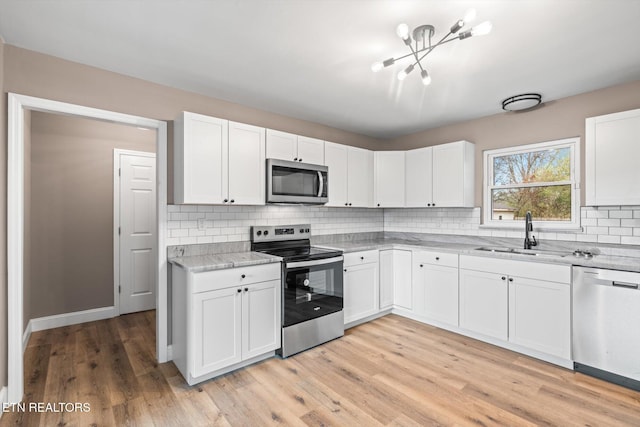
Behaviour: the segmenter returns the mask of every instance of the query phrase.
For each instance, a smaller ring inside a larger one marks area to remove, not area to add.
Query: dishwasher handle
[[[637,289],[639,288],[639,284],[638,283],[634,283],[617,281],[612,281],[612,286],[616,287],[620,287],[632,289]]]
[[[620,280],[616,280],[610,277],[605,279],[600,277],[597,270],[583,270],[582,273],[582,283],[586,285],[591,285],[610,286],[623,288],[630,289],[639,289],[640,285],[638,282],[633,282]]]

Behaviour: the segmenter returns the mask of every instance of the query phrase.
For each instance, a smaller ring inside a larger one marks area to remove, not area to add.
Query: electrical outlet
[[[206,226],[205,220],[204,218],[201,218],[197,219],[197,229],[200,230],[205,230]]]

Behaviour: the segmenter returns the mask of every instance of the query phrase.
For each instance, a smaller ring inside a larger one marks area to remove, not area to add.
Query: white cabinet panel
[[[378,263],[368,263],[345,268],[344,277],[344,314],[345,324],[358,320],[377,313],[379,309],[379,282]]]
[[[353,147],[348,147],[348,176],[347,183],[348,205],[354,207],[371,207],[373,204],[373,151]]]
[[[234,288],[195,294],[192,301],[193,330],[187,332],[193,335],[193,363],[192,376],[197,377],[241,361],[241,294]]]
[[[293,134],[270,129],[266,129],[266,158],[271,158],[292,161],[297,161],[297,135]]]
[[[465,141],[461,141],[452,143],[439,145],[433,147],[433,201],[432,206],[441,207],[472,207],[474,203],[473,183],[474,173],[474,157],[475,149],[473,144]]]
[[[404,207],[405,203],[405,151],[380,151],[374,153],[374,164],[375,168],[374,175],[375,203],[375,207]]]
[[[387,309],[393,306],[405,309],[411,310],[412,306],[412,290],[411,251],[394,249],[380,251],[380,309]]]
[[[302,136],[298,136],[297,141],[297,153],[298,161],[305,163],[324,165],[324,141],[317,139]]]
[[[413,271],[413,287],[414,297],[413,310],[415,314],[454,326],[458,326],[458,273],[457,262],[452,266],[440,265],[423,261],[426,257],[429,261],[432,257],[425,252],[414,252]]]
[[[243,288],[242,323],[242,358],[247,359],[260,355],[280,347],[281,330],[279,320],[281,316],[279,290],[281,284],[279,280],[275,280],[247,286]]]
[[[604,205],[640,205],[640,169],[637,164],[640,157],[640,109],[586,119],[586,135],[585,139],[586,151],[586,204],[591,206]]]
[[[500,274],[460,269],[459,274],[459,295],[460,303],[459,307],[460,327],[475,332],[506,341],[508,337],[508,289],[506,276]]]
[[[405,174],[406,196],[405,207],[424,207],[431,206],[433,199],[433,170],[432,159],[433,147],[426,147],[424,148],[410,150],[405,152]]]
[[[509,340],[517,344],[549,354],[555,355],[569,360],[571,356],[570,308],[571,304],[570,284],[566,283],[557,283],[518,277],[510,277],[509,288]]]
[[[184,112],[175,120],[174,139],[174,173],[175,177],[174,194],[175,203],[182,204],[213,204],[222,203],[227,196],[228,184],[227,158],[228,140],[228,121],[193,113]]]
[[[348,148],[344,145],[327,142],[324,143],[324,152],[325,164],[328,168],[328,196],[329,200],[326,206],[346,206],[348,203],[347,199],[348,157]]]
[[[266,157],[271,158],[315,164],[324,164],[324,141],[318,139],[306,137],[270,129],[267,129],[266,138]]]
[[[228,176],[229,200],[235,204],[250,205],[260,205],[265,204],[265,129],[258,127],[229,121]]]

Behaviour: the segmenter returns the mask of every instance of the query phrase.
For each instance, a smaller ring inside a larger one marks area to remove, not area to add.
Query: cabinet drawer
[[[261,265],[235,268],[194,273],[192,273],[192,293],[197,293],[238,286],[242,286],[250,284],[272,280],[280,280],[281,272],[281,266],[279,262]]]
[[[427,251],[414,251],[413,256],[414,264],[427,264],[438,265],[458,268],[458,254],[449,253],[445,252]]]
[[[369,251],[365,251],[349,253],[344,254],[344,266],[347,267],[352,266],[369,263],[377,263],[379,259],[379,250],[371,250]]]

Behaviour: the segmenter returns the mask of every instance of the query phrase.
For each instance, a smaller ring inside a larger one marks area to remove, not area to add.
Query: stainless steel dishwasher
[[[579,267],[573,267],[573,351],[574,367],[576,371],[601,378],[640,391],[640,273],[613,270]]]

